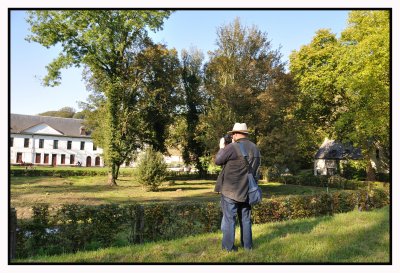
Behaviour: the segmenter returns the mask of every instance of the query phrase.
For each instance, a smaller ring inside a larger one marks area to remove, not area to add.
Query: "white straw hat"
[[[249,134],[246,123],[235,123],[233,127],[232,131],[229,131],[228,134],[231,134],[236,132],[239,133],[245,134]]]

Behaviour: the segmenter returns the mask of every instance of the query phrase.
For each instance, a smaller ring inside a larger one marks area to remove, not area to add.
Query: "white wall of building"
[[[86,166],[88,155],[91,160],[91,166],[95,166],[96,160],[96,156],[100,158],[100,166],[104,166],[103,158],[101,156],[103,151],[100,147],[93,151],[93,143],[92,139],[85,137],[80,138],[78,137],[67,137],[60,135],[48,135],[26,134],[11,134],[10,137],[13,138],[13,144],[10,148],[10,160],[11,164],[17,164],[17,153],[21,153],[23,162],[44,165],[52,165],[52,161],[53,155],[56,155],[56,166],[64,166],[75,165],[79,162],[81,162],[82,166]],[[29,147],[24,147],[25,138],[29,139]],[[43,148],[39,148],[39,143],[40,139],[44,139]],[[36,154],[40,154],[40,163],[36,163]],[[58,148],[54,148],[54,140],[58,140]],[[44,163],[45,154],[48,154],[48,163]],[[74,155],[74,163],[70,164],[71,155]],[[71,149],[67,149],[68,141],[71,141]],[[81,150],[81,142],[84,142],[84,150]],[[62,155],[65,155],[65,161],[62,165]]]

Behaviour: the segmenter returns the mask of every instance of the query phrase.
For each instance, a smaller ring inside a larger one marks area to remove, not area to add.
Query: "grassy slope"
[[[229,253],[221,251],[221,233],[219,232],[165,242],[157,242],[118,248],[116,247],[87,252],[49,257],[38,257],[30,259],[16,261],[23,263],[41,262],[64,263],[232,263],[367,263],[389,263],[389,207],[369,212],[361,212],[355,211],[328,217],[301,219],[253,226],[254,250],[250,252],[241,249],[236,253]]]

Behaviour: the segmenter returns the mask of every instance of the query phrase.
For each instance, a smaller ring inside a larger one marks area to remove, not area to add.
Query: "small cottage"
[[[341,143],[334,140],[330,140],[326,138],[322,145],[320,147],[314,158],[314,175],[334,175],[338,173],[341,160],[358,160],[362,158],[361,150],[356,148],[352,147],[352,145],[345,145]]]

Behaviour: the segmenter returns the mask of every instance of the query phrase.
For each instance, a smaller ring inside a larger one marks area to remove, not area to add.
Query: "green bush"
[[[11,168],[10,173],[11,176],[17,176],[15,177],[26,176],[32,177],[35,176],[49,176],[60,177],[81,176],[105,176],[109,173],[107,168],[84,168],[86,167],[78,168],[74,168],[66,169],[62,167],[39,167],[34,169]],[[132,171],[129,169],[120,169],[120,176],[130,176]]]
[[[348,180],[342,177],[337,175],[331,176],[316,176],[312,174],[302,174],[298,175],[292,175],[282,176],[277,179],[277,181],[285,184],[289,184],[307,186],[325,187],[336,188],[341,189],[354,190],[367,187],[368,183],[363,181],[353,180]]]
[[[267,181],[277,181],[281,175],[281,174],[280,170],[276,167],[267,167],[269,168],[264,168],[261,170],[263,179],[265,179]]]
[[[366,178],[366,161],[362,160],[351,160],[346,163],[341,163],[341,167],[343,172],[343,176],[347,179],[352,180],[358,180],[358,181],[367,179]]]
[[[167,166],[161,153],[154,150],[152,147],[148,147],[141,155],[137,166],[136,171],[138,182],[145,186],[148,190],[153,191],[157,190],[161,183],[166,179],[167,171]]]
[[[40,205],[33,207],[33,218],[29,220],[18,221],[17,238],[17,258],[39,255],[51,255],[82,250],[93,250],[104,247],[161,240],[167,240],[219,230],[222,216],[219,202],[199,203],[184,203],[174,204],[166,203],[142,205],[136,203],[122,206],[116,205],[85,206],[77,205],[64,205],[59,208],[52,210],[46,205]],[[316,217],[351,211],[357,207],[360,211],[383,207],[390,203],[388,189],[372,187],[352,192],[340,191],[330,194],[326,193],[302,196],[289,196],[282,198],[264,199],[262,203],[255,206],[252,210],[253,223],[257,224],[292,219],[308,217]]]
[[[11,169],[10,172],[11,176],[50,176],[59,177],[82,176],[100,176],[107,175],[108,171],[107,169],[103,168],[97,170],[81,168],[79,169],[72,169],[70,170],[53,168],[49,169]]]

